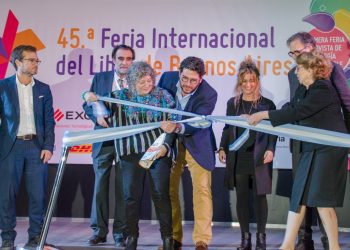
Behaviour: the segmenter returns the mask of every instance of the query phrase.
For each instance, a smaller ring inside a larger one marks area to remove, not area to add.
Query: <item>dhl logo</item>
[[[91,154],[92,152],[92,144],[86,144],[84,145],[80,145],[71,147],[69,151],[70,153],[83,154]]]

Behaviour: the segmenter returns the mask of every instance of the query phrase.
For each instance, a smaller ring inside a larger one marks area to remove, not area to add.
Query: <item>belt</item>
[[[35,138],[37,136],[34,134],[30,134],[26,135],[20,136],[15,137],[20,140],[31,140]]]

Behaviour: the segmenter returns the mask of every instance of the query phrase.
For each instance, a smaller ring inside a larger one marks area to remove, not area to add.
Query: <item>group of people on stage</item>
[[[194,226],[192,237],[196,250],[207,250],[212,238],[212,222],[213,210],[211,186],[211,172],[215,167],[215,153],[219,154],[219,160],[226,165],[225,186],[230,190],[235,188],[237,196],[236,209],[241,232],[240,250],[252,250],[252,238],[249,226],[249,207],[253,205],[257,226],[255,250],[266,249],[266,226],[268,215],[267,195],[272,193],[272,166],[277,136],[251,130],[248,138],[239,149],[230,151],[230,145],[245,132],[243,128],[227,125],[223,128],[219,149],[217,148],[212,127],[195,127],[190,124],[176,122],[189,117],[138,107],[114,104],[99,101],[97,96],[107,96],[123,100],[164,108],[169,108],[206,116],[212,114],[218,98],[217,93],[204,78],[205,66],[201,58],[190,56],[182,61],[178,72],[164,72],[157,85],[155,72],[147,62],[135,61],[135,51],[127,45],[118,45],[111,51],[115,67],[113,71],[97,73],[94,77],[90,90],[83,93],[83,108],[97,129],[161,122],[161,127],[123,138],[94,144],[92,153],[95,182],[91,215],[91,226],[93,233],[87,244],[95,246],[105,242],[108,233],[109,209],[109,184],[111,169],[115,168],[115,213],[112,233],[116,246],[129,250],[138,249],[140,209],[145,179],[149,178],[152,198],[159,223],[163,250],[182,250],[182,217],[179,196],[179,186],[183,169],[187,165],[192,178],[193,194]],[[0,136],[2,140],[0,151],[0,223],[3,250],[14,249],[16,217],[15,202],[22,174],[24,175],[29,196],[29,238],[26,246],[35,248],[38,243],[45,210],[45,195],[47,176],[47,162],[51,158],[54,142],[54,124],[51,92],[47,85],[33,78],[38,70],[39,59],[33,46],[19,46],[12,51],[12,62],[16,70],[16,75],[0,81]],[[297,64],[288,74],[291,101],[278,110],[272,100],[262,96],[259,69],[251,57],[246,57],[239,66],[234,96],[227,101],[226,116],[244,116],[249,124],[255,125],[264,119],[269,119],[273,126],[289,123],[346,133],[350,132],[350,93],[344,73],[339,65],[331,62],[317,49],[315,39],[307,32],[298,32],[288,39],[289,54]],[[314,249],[311,227],[313,208],[317,208],[324,249],[339,250],[337,216],[334,208],[342,206],[345,192],[347,171],[347,149],[299,141],[292,141],[294,181],[285,237],[280,249]],[[140,167],[139,162],[144,153],[163,132],[167,133],[163,143],[158,149],[156,159],[148,169]],[[96,112],[96,107],[101,107],[105,112]],[[250,204],[250,191],[253,197],[253,204]]]

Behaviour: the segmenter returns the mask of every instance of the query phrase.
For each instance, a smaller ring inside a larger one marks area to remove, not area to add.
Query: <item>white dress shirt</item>
[[[20,136],[32,134],[36,134],[35,120],[34,118],[33,97],[33,93],[32,89],[35,83],[34,79],[33,77],[31,81],[32,82],[27,85],[22,84],[19,80],[17,74],[16,77],[16,82],[18,94],[19,103],[20,117],[19,126],[17,136]]]

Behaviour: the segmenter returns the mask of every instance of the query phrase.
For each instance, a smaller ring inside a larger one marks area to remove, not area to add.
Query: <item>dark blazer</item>
[[[300,159],[295,167],[295,172],[293,188],[290,206],[290,210],[296,212],[302,199],[304,200],[303,204],[313,207],[331,207],[342,206],[344,198],[347,172],[347,149],[334,147],[307,142],[301,142],[301,150]],[[276,126],[288,123],[296,123],[303,126],[329,130],[346,133],[347,131],[344,121],[338,94],[330,81],[326,80],[315,81],[307,90],[303,85],[299,85],[291,102],[283,107],[281,110],[269,111],[270,120],[273,126]]]
[[[264,153],[268,150],[275,152],[275,147],[277,139],[277,136],[275,136],[259,132],[256,133],[253,156],[254,154],[255,180],[256,180],[257,194],[270,194],[272,190],[272,162],[268,164],[263,164]],[[235,185],[235,168],[236,163],[237,151],[229,151],[229,145],[233,143],[237,138],[238,130],[236,126],[229,125],[225,125],[223,129],[220,145],[225,151],[226,155],[226,167],[224,183],[226,188],[233,190]],[[259,103],[257,108],[259,111],[274,110],[277,108],[272,101],[266,98],[262,97]],[[237,116],[237,108],[234,104],[234,97],[229,99],[227,103],[226,116]]]
[[[0,130],[0,136],[1,140],[0,147],[0,160],[4,159],[11,150],[16,138],[19,126],[20,113],[17,87],[16,82],[16,74],[0,81],[0,117],[1,121]],[[53,152],[55,136],[54,133],[54,126],[55,126],[52,96],[49,85],[46,84],[35,79],[35,83],[33,87],[33,106],[37,140],[42,150],[48,150]]]
[[[326,80],[316,80],[307,90],[302,84],[298,87],[291,103],[284,105],[282,109],[279,110],[269,111],[270,120],[273,126],[276,126],[288,123],[296,123],[299,125],[316,128],[330,130],[345,133],[347,133],[347,131],[341,110],[339,97],[337,92],[330,81]],[[306,142],[302,142],[302,151],[310,151],[324,146],[322,145]]]
[[[341,104],[343,114],[345,122],[348,132],[350,132],[350,89],[348,85],[347,86],[347,81],[344,72],[342,68],[339,64],[332,62],[333,68],[330,76],[330,80],[333,86],[338,94]],[[298,86],[301,85],[299,81],[295,72],[296,68],[297,67],[293,67],[288,73],[288,77],[290,86],[290,100],[292,100]]]
[[[184,134],[173,134],[167,135],[166,141],[171,145],[177,135],[182,140],[185,147],[196,161],[204,168],[210,171],[215,168],[215,159],[216,143],[213,131],[211,126],[208,128],[203,129],[199,128],[195,128],[187,124],[184,124],[185,129]],[[185,111],[203,115],[211,115],[214,109],[217,99],[217,92],[203,79],[202,83],[199,86],[194,94],[190,98],[184,110]],[[163,73],[159,81],[158,86],[165,89],[176,99],[177,84],[179,80],[179,72],[167,72]],[[182,117],[182,119],[186,119],[189,117]]]
[[[112,91],[113,82],[114,78],[114,71],[109,71],[105,72],[102,72],[95,74],[90,90],[98,95],[103,96],[105,96],[111,93]],[[101,129],[104,128],[97,123],[97,118],[98,117],[94,116],[92,106],[87,105],[86,101],[83,104],[83,108],[86,114],[91,120],[95,125],[94,129]],[[103,142],[99,142],[101,143],[94,143],[92,149],[92,157],[96,157],[100,151],[102,146]]]

